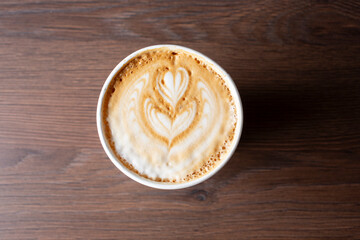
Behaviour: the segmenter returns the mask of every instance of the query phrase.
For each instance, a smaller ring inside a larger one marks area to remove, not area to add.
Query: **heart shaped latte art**
[[[158,91],[163,99],[173,107],[171,108],[173,119],[167,114],[159,111],[152,102],[151,98],[147,98],[145,101],[145,111],[147,119],[153,131],[154,131],[159,135],[167,140],[168,144],[171,145],[172,140],[178,136],[187,129],[193,122],[196,115],[197,107],[196,102],[192,101],[181,113],[176,113],[176,107],[182,97],[186,91],[189,84],[189,76],[187,72],[184,68],[179,68],[176,72],[175,76],[169,71],[162,75],[159,74],[156,78],[156,83]]]
[[[163,77],[159,74],[157,77],[156,81],[159,92],[163,98],[175,108],[177,104],[181,98],[184,94],[188,86],[189,82],[189,76],[187,71],[183,68],[178,68],[176,72],[175,76],[169,71],[165,73]]]

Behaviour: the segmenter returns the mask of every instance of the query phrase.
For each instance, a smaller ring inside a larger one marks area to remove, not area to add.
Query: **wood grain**
[[[0,2],[0,239],[360,239],[360,6],[360,2],[354,0],[322,1],[292,0],[196,1],[97,1],[93,0],[65,1],[7,1]],[[134,182],[119,172],[106,157],[97,136],[95,114],[98,95],[107,75],[120,60],[137,49],[160,42],[184,45],[206,54],[226,69],[234,79],[242,97],[245,118],[243,135],[236,153],[224,169],[203,184],[184,190],[166,191],[151,189]]]

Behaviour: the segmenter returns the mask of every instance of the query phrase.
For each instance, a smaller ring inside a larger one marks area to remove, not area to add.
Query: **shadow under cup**
[[[136,51],[125,58],[115,67],[106,80],[100,93],[97,108],[96,118],[99,137],[102,145],[107,155],[117,168],[130,178],[142,184],[153,188],[173,190],[190,187],[200,183],[208,179],[221,169],[229,160],[235,151],[240,139],[243,123],[243,111],[240,96],[236,87],[231,77],[219,65],[209,58],[202,54],[194,50],[184,47],[176,45],[153,45]],[[131,60],[135,57],[148,50],[155,49],[158,48],[167,48],[170,50],[180,50],[191,54],[202,60],[213,68],[225,81],[230,91],[234,101],[238,117],[233,141],[229,151],[224,159],[211,170],[209,172],[202,176],[193,180],[186,182],[175,183],[154,181],[139,175],[130,169],[121,162],[113,151],[107,139],[109,139],[109,133],[106,132],[104,121],[104,101],[109,98],[108,89],[113,79],[122,68]]]

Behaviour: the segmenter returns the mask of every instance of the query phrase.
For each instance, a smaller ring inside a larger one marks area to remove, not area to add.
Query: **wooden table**
[[[360,2],[352,0],[334,1],[277,0],[217,1],[99,1],[92,0],[68,1],[16,1],[4,0],[0,5],[0,239],[360,239]],[[118,62],[137,49],[158,43],[169,43],[187,46],[208,55],[226,69],[235,81],[243,101],[245,118],[243,136],[234,156],[224,169],[204,183],[188,189],[173,191],[156,190],[138,184],[121,173],[106,156],[98,139],[95,117],[98,95],[107,76]]]

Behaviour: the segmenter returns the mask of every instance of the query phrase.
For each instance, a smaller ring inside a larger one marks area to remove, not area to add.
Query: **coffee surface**
[[[238,117],[233,97],[223,76],[216,71],[214,67],[200,56],[181,50],[175,50],[164,47],[145,51],[132,59],[119,71],[110,84],[104,102],[104,122],[109,145],[122,163],[131,170],[140,175],[155,181],[172,182],[181,182],[190,181],[209,172],[226,157],[232,146]]]

